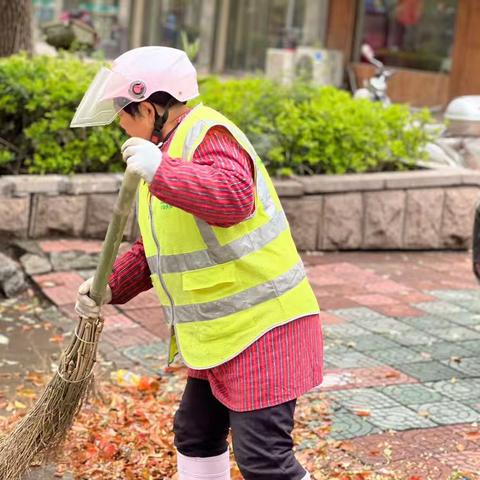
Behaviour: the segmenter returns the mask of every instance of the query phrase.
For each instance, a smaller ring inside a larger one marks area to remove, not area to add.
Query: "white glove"
[[[155,144],[147,140],[137,137],[132,137],[123,144],[121,148],[121,152],[124,160],[130,169],[142,177],[147,183],[151,183],[157,170],[161,164],[162,158],[162,152]]]
[[[82,317],[91,318],[97,318],[100,313],[100,306],[97,305],[93,299],[88,296],[93,282],[93,277],[90,277],[89,279],[82,283],[78,289],[77,300],[75,306],[75,310],[78,315]],[[110,286],[107,284],[104,296],[102,300],[102,304],[109,303],[112,298],[112,292]]]

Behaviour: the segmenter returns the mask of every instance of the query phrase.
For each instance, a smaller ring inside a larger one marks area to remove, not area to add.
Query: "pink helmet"
[[[185,52],[177,49],[166,47],[151,46],[138,48],[128,51],[115,59],[111,69],[104,67],[99,71],[89,87],[76,111],[71,123],[70,127],[80,127],[106,125],[112,122],[120,110],[130,103],[144,101],[154,92],[162,91],[168,93],[181,102],[195,98],[199,96],[196,71]]]

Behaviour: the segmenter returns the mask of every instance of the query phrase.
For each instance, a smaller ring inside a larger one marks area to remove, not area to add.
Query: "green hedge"
[[[363,100],[353,100],[349,93],[330,87],[316,88],[301,84],[286,88],[265,79],[255,78],[221,81],[213,76],[201,80],[201,101],[225,114],[244,130],[272,173],[285,175],[323,173],[334,174],[405,169],[413,166],[412,160],[421,157],[422,146],[429,140],[421,125],[430,120],[428,111],[411,115],[405,106],[395,105],[388,108]],[[64,56],[56,58],[18,55],[0,60],[0,82],[3,94],[0,98],[0,173],[59,173],[120,171],[123,167],[118,148],[126,138],[116,123],[109,126],[70,130],[69,123],[75,110],[91,80],[102,63],[96,62],[85,63],[73,56]]]

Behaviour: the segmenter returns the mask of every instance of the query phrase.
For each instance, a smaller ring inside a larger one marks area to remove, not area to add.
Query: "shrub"
[[[119,149],[124,139],[118,126],[112,125],[107,128],[71,129],[69,125],[75,111],[84,93],[99,67],[101,62],[86,63],[73,56],[50,57],[42,56],[29,57],[23,54],[0,59],[0,83],[2,90],[0,101],[0,173],[60,173],[118,171],[122,168],[122,164]]]
[[[225,114],[246,133],[271,172],[278,175],[323,173],[334,174],[404,169],[413,167],[413,160],[422,157],[422,147],[429,140],[422,125],[429,120],[428,112],[411,115],[406,106],[396,105],[386,108],[377,103],[352,99],[349,93],[331,87],[315,88],[301,83],[288,88],[262,78],[250,78],[222,81],[215,77],[207,77],[200,81],[201,98],[192,104],[201,101]],[[68,54],[57,58],[38,56],[17,55],[0,60],[0,82],[3,94],[0,98],[0,173],[61,173],[119,171],[124,168],[118,150],[126,138],[116,123],[100,128],[70,129],[69,124],[76,108],[102,62],[96,61],[84,62]]]
[[[354,100],[349,93],[332,87],[316,88],[301,84],[286,88],[269,81],[259,79],[233,80],[222,83],[214,79],[205,83],[202,95],[203,102],[224,113],[241,127],[249,137],[271,172],[278,174],[312,174],[317,173],[336,174],[404,169],[413,168],[415,159],[424,158],[423,147],[430,139],[423,126],[432,120],[427,110],[411,114],[407,106],[398,104],[388,107],[365,100]]]

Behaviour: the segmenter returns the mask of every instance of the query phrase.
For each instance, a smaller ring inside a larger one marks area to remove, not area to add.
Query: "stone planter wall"
[[[274,181],[290,222],[295,240],[300,250],[443,249],[465,249],[469,247],[475,205],[480,195],[480,173],[462,169],[430,171],[303,177]],[[7,241],[12,238],[31,239],[58,237],[104,238],[121,181],[120,174],[85,174],[73,176],[47,175],[4,176],[0,178],[0,240]],[[139,236],[133,211],[127,225],[125,239],[132,240]]]

